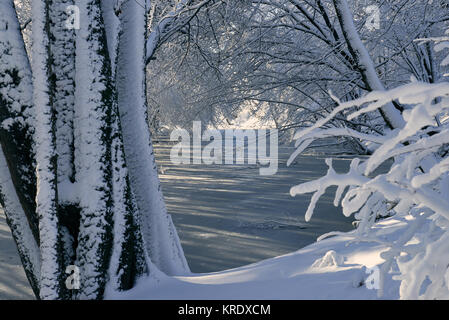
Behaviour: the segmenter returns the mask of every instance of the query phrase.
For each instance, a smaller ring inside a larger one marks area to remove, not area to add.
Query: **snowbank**
[[[106,299],[185,299],[189,300],[200,299],[210,300],[219,299],[284,299],[288,300],[299,299],[377,299],[376,266],[382,264],[381,252],[388,250],[385,246],[376,242],[363,242],[359,243],[351,242],[354,231],[317,242],[293,253],[269,259],[253,264],[220,272],[200,274],[193,274],[186,276],[169,277],[159,274],[155,277],[141,279],[136,287],[128,292],[108,294]],[[390,241],[398,238],[407,225],[405,219],[390,217],[376,224],[377,234]],[[399,299],[399,281],[393,280],[394,270],[385,281],[384,295],[381,299]]]

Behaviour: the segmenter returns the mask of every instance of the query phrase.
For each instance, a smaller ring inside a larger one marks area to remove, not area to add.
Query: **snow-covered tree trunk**
[[[75,178],[74,157],[74,130],[73,125],[75,90],[75,34],[74,29],[67,28],[66,23],[69,17],[67,11],[67,7],[75,5],[73,0],[52,1],[50,4],[48,13],[49,25],[49,37],[51,54],[50,81],[53,97],[53,106],[55,114],[55,132],[57,159],[58,206],[58,216],[60,225],[61,239],[63,243],[63,257],[65,266],[73,264],[75,259],[75,244],[77,232],[76,228],[79,220],[79,208],[72,196]]]
[[[52,85],[57,89],[54,93],[54,107],[57,114],[56,125],[56,141],[58,157],[58,184],[63,184],[74,181],[73,128],[74,96],[75,86],[75,30],[66,27],[66,22],[69,18],[66,11],[68,6],[74,5],[74,0],[60,0],[58,1],[53,1],[49,9],[50,30],[51,36],[51,55],[52,59],[51,70],[51,77]]]
[[[106,69],[105,52],[105,41],[101,26],[102,22],[97,0],[80,0],[75,2],[80,10],[82,23],[77,33],[76,46],[76,83],[74,121],[75,169],[75,177],[81,212],[75,265],[80,268],[80,273],[83,277],[78,297],[82,299],[91,299],[102,297],[107,279],[108,262],[112,246],[112,205],[111,178],[112,172],[109,166],[111,156],[110,135],[108,125],[111,119],[110,108],[113,99],[111,86]]]
[[[13,0],[0,2],[0,202],[5,212],[27,276],[37,298],[48,299],[102,299],[107,292],[131,289],[138,278],[160,269],[170,274],[181,274],[189,271],[175,228],[165,209],[146,120],[145,71],[146,11],[135,2],[122,3],[123,9],[120,19],[115,16],[112,1],[88,0],[32,0],[32,56],[30,65],[15,10]],[[75,4],[79,9],[81,25],[78,31],[67,27],[67,7]],[[80,288],[67,286],[66,268],[73,265],[79,268]]]
[[[55,125],[56,120],[53,102],[55,89],[50,82],[51,69],[49,36],[50,32],[49,10],[52,0],[37,0],[32,2],[33,34],[33,57],[32,61],[33,83],[33,97],[35,109],[35,132],[34,132],[37,186],[36,201],[36,209],[39,219],[39,234],[41,258],[41,264],[40,297],[44,299],[56,299],[64,297],[65,293],[64,281],[63,248],[61,237],[61,231],[59,227],[57,183],[57,163]]]
[[[116,66],[117,52],[117,44],[120,27],[120,22],[116,14],[115,10],[117,2],[108,0],[101,0],[101,6],[107,43],[108,47],[108,51],[111,63],[111,68],[112,76],[115,77]]]
[[[20,29],[19,22],[14,7],[13,0],[0,2],[0,77],[0,140],[10,172],[11,177],[17,192],[21,206],[25,214],[36,242],[39,242],[38,221],[35,209],[36,181],[35,174],[34,150],[32,150],[34,126],[33,93],[31,71]]]
[[[40,261],[38,223],[34,200],[36,193],[35,164],[32,147],[32,139],[34,122],[32,94],[32,79],[30,67],[13,2],[13,1],[0,1],[0,146],[0,203],[4,211],[15,242],[27,277],[35,295],[39,296],[40,278]]]
[[[113,209],[114,241],[111,256],[109,272],[110,279],[109,281],[111,290],[126,290],[132,288],[137,278],[149,272],[149,269],[152,264],[145,249],[141,228],[142,220],[136,204],[135,197],[131,190],[129,179],[128,170],[126,166],[120,122],[118,115],[117,103],[114,103],[112,126],[112,143],[111,147],[112,157],[112,169]]]
[[[375,68],[372,60],[355,27],[353,18],[350,10],[348,6],[347,0],[333,0],[335,9],[339,20],[341,29],[351,54],[367,88],[372,91],[384,91],[385,87],[380,80]],[[402,128],[405,123],[399,110],[394,107],[393,103],[389,103],[379,110],[387,125],[391,128]]]
[[[130,289],[134,284],[136,278],[147,272],[149,263],[146,254],[141,233],[141,216],[135,203],[134,196],[131,190],[127,167],[125,162],[122,138],[122,130],[119,117],[114,82],[101,9],[100,0],[81,0],[76,2],[80,9],[82,20],[89,22],[82,24],[77,36],[75,114],[75,168],[81,212],[76,265],[80,266],[83,277],[82,288],[78,294],[78,298],[102,298],[107,284],[110,284],[112,290]]]
[[[138,208],[141,214],[143,231],[146,248],[152,262],[163,271],[171,275],[188,273],[189,269],[182,250],[179,239],[170,216],[167,213],[159,181],[148,124],[147,108],[145,88],[145,73],[146,51],[145,47],[146,35],[146,9],[134,1],[128,1],[121,4],[119,16],[121,25],[120,35],[118,41],[117,72],[117,89],[119,110],[121,122],[126,160],[130,176],[131,188],[136,198]]]

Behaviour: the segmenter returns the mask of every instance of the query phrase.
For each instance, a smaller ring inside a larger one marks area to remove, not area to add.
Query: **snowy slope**
[[[221,272],[201,274],[194,274],[187,276],[170,278],[160,274],[157,280],[153,278],[142,279],[134,289],[120,294],[108,295],[108,299],[293,299],[378,299],[375,282],[367,285],[363,283],[371,277],[376,278],[366,270],[380,264],[383,260],[380,255],[386,249],[381,245],[374,243],[350,243],[352,231],[344,235],[337,236],[315,243],[293,253],[266,260],[242,267]],[[406,223],[395,218],[389,218],[377,224],[377,232],[383,234],[386,239],[396,239],[404,230]],[[385,283],[385,293],[382,299],[397,299],[399,291],[399,282],[391,279],[390,274]]]

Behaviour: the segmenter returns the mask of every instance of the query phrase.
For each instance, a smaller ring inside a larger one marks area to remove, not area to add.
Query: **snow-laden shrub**
[[[382,253],[383,263],[380,267],[381,272],[379,296],[383,296],[384,281],[393,268],[397,275],[392,278],[401,282],[399,295],[404,299],[434,299],[449,298],[449,125],[449,81],[437,84],[419,83],[415,81],[409,84],[387,91],[369,93],[363,98],[342,103],[326,118],[319,121],[313,126],[295,134],[297,151],[289,158],[289,163],[309,145],[313,140],[330,136],[351,136],[376,146],[374,153],[363,160],[356,158],[352,160],[349,171],[343,174],[336,173],[332,164],[332,159],[326,159],[328,170],[327,174],[319,179],[292,187],[290,192],[292,196],[308,193],[313,193],[306,215],[306,220],[310,220],[317,202],[329,186],[337,186],[334,205],[341,203],[345,217],[354,214],[359,223],[357,230],[353,233],[354,241],[374,241],[384,245],[389,249]],[[328,129],[322,127],[338,114],[344,113],[349,121],[363,114],[374,111],[395,99],[408,108],[402,113],[406,124],[403,128],[390,131],[386,135],[372,134],[363,134],[346,128]],[[394,215],[407,223],[406,231],[394,240],[389,240],[379,233],[376,224],[378,217]],[[375,173],[374,170],[390,159],[394,161],[387,173]],[[353,111],[355,106],[360,107],[358,111]]]

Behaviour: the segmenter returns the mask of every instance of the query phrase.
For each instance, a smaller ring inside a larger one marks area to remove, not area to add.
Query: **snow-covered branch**
[[[371,140],[379,145],[375,152],[363,163],[357,158],[352,161],[349,172],[344,174],[337,174],[333,168],[331,159],[327,159],[328,171],[325,177],[292,187],[290,191],[292,196],[307,193],[313,193],[306,215],[306,220],[310,219],[318,200],[330,186],[337,186],[334,205],[341,203],[344,215],[348,216],[354,213],[359,222],[357,236],[358,241],[386,241],[376,236],[376,229],[371,228],[378,218],[394,214],[411,224],[408,232],[400,239],[389,244],[390,249],[383,254],[385,261],[381,267],[382,274],[381,279],[385,279],[393,263],[397,263],[402,273],[401,298],[412,298],[421,297],[419,292],[422,282],[428,277],[432,279],[432,284],[422,296],[429,298],[447,297],[449,293],[445,283],[445,274],[447,270],[447,254],[436,248],[449,235],[449,202],[447,198],[449,187],[449,155],[444,151],[449,143],[449,125],[447,121],[438,125],[435,121],[435,115],[449,112],[449,83],[431,84],[414,82],[388,91],[376,91],[353,101],[341,103],[331,115],[310,128],[301,131],[296,134],[298,148],[289,161],[293,160],[304,148],[314,140],[331,135],[337,136],[347,134],[363,140]],[[391,131],[387,136],[362,136],[343,129],[319,129],[328,121],[338,113],[355,105],[361,108],[357,111],[348,112],[346,117],[350,120],[367,112],[371,112],[396,99],[409,107],[404,113],[405,127]],[[386,173],[374,174],[374,170],[391,158],[395,160]],[[436,238],[422,237],[423,231],[430,224],[437,232]],[[413,238],[420,239],[419,245],[412,245],[408,243]],[[412,264],[417,258],[419,262],[419,267]],[[438,266],[438,274],[432,266]],[[380,295],[384,289],[381,284]],[[425,262],[418,259],[427,259]]]
[[[146,41],[146,63],[148,64],[152,58],[156,50],[161,44],[165,38],[170,36],[171,34],[180,30],[189,23],[191,19],[195,16],[202,7],[203,7],[214,0],[203,0],[197,3],[191,0],[180,0],[172,9],[169,13],[162,17],[155,27],[153,27]]]

